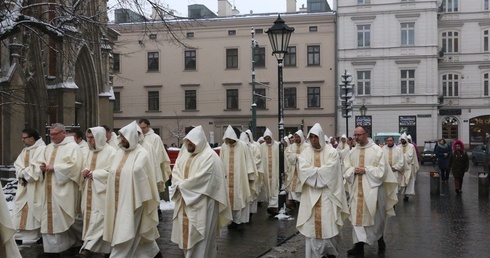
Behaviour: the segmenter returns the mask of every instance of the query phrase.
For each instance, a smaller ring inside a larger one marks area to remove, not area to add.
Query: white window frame
[[[414,69],[401,69],[400,72],[400,93],[403,95],[410,95],[415,94],[416,80],[416,70]]]
[[[366,48],[371,47],[371,24],[359,24],[361,25],[356,25],[357,31],[357,47],[360,48]],[[360,40],[360,35],[362,35],[362,40]],[[359,44],[360,42],[361,44],[361,45]]]
[[[356,72],[357,76],[356,95],[360,96],[369,95],[371,94],[372,84],[372,74],[371,70],[360,70]],[[370,77],[366,79],[367,75]],[[360,90],[358,89],[362,89],[362,93]]]
[[[442,89],[444,98],[445,97],[458,97],[459,93],[460,75],[456,73],[446,73],[441,76]]]
[[[443,12],[451,13],[452,12],[459,12],[459,1],[457,0],[443,0],[442,2],[443,8]]]
[[[400,25],[401,39],[400,37],[401,42],[401,46],[414,46],[415,44],[415,22],[401,22]]]
[[[459,53],[460,48],[459,31],[445,31],[441,33],[441,43],[444,48],[445,53]]]

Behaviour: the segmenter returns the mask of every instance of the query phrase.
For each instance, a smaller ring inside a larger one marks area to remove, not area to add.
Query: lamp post
[[[284,107],[283,70],[283,60],[286,53],[287,55],[287,50],[290,38],[295,29],[286,25],[283,19],[278,14],[278,18],[274,21],[274,25],[266,31],[270,40],[273,52],[272,53],[276,57],[278,65],[278,114],[279,144],[279,192],[278,209],[280,212],[285,203],[286,195],[283,182],[284,168],[284,144],[281,142],[284,137],[284,122],[283,115]]]
[[[343,75],[342,73],[341,79],[342,83],[340,86],[341,91],[340,92],[340,97],[342,105],[342,115],[346,120],[346,135],[350,134],[349,133],[348,124],[349,117],[351,117],[352,106],[352,102],[354,98],[352,80],[352,75],[347,72],[347,70],[346,69]]]
[[[252,39],[251,43],[252,61],[252,106],[251,104],[252,110],[252,119],[251,126],[252,136],[253,140],[257,139],[256,136],[256,124],[257,126],[256,119],[256,112],[257,106],[255,98],[255,70],[254,53],[256,46],[257,48],[257,43],[254,38],[255,32],[254,28],[252,28],[251,31]]]

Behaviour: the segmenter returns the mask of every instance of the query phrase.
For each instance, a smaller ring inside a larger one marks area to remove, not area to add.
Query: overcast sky
[[[255,13],[265,13],[286,12],[286,0],[227,0],[239,10],[241,14],[249,14],[251,9]],[[218,0],[159,0],[171,9],[177,10],[178,15],[187,16],[187,6],[194,4],[202,4],[206,6],[216,14],[218,10]],[[304,4],[306,8],[306,4],[307,0],[297,0],[296,4],[298,9]],[[327,0],[332,9],[332,4],[333,0]],[[110,0],[109,5],[114,2],[114,0]]]

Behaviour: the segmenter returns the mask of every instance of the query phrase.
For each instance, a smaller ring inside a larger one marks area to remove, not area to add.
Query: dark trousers
[[[462,188],[463,181],[463,177],[454,177],[454,181],[455,189],[457,189],[461,190]]]
[[[441,180],[444,181],[448,181],[449,179],[449,173],[450,173],[449,169],[440,169],[441,171]]]

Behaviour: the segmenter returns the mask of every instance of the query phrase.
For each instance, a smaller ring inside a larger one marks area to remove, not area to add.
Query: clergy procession
[[[390,135],[381,146],[376,145],[362,126],[354,129],[353,138],[343,135],[337,139],[326,136],[320,124],[314,124],[306,135],[300,129],[279,142],[275,140],[271,130],[266,129],[262,137],[263,142],[255,141],[250,130],[242,131],[229,125],[223,134],[219,155],[212,149],[201,126],[195,127],[186,134],[172,171],[170,167],[171,162],[161,139],[151,128],[149,119],[141,119],[122,127],[116,135],[106,126],[91,127],[84,132],[77,130],[67,131],[63,124],[53,124],[49,131],[50,143],[46,145],[39,133],[32,129],[22,130],[22,141],[25,146],[15,162],[18,185],[12,217],[5,213],[4,203],[0,213],[2,246],[0,257],[21,257],[17,245],[25,241],[36,241],[43,246],[43,257],[59,257],[69,249],[78,248],[76,257],[163,257],[155,240],[161,237],[157,228],[161,220],[160,195],[170,179],[172,191],[171,200],[175,203],[171,224],[171,241],[178,245],[185,257],[217,257],[216,237],[222,228],[237,232],[246,230],[244,225],[252,223],[254,216],[261,207],[266,209],[271,218],[297,214],[296,228],[305,238],[305,257],[339,257],[340,232],[345,223],[352,223],[352,248],[347,251],[348,255],[364,255],[364,245],[376,245],[380,254],[386,252],[385,231],[387,219],[395,214],[394,206],[398,200],[398,193],[407,201],[415,194],[415,178],[419,168],[416,150],[405,133],[401,137],[398,145]],[[279,174],[279,144],[284,144],[284,175]],[[286,204],[282,206],[280,189],[286,189]]]

